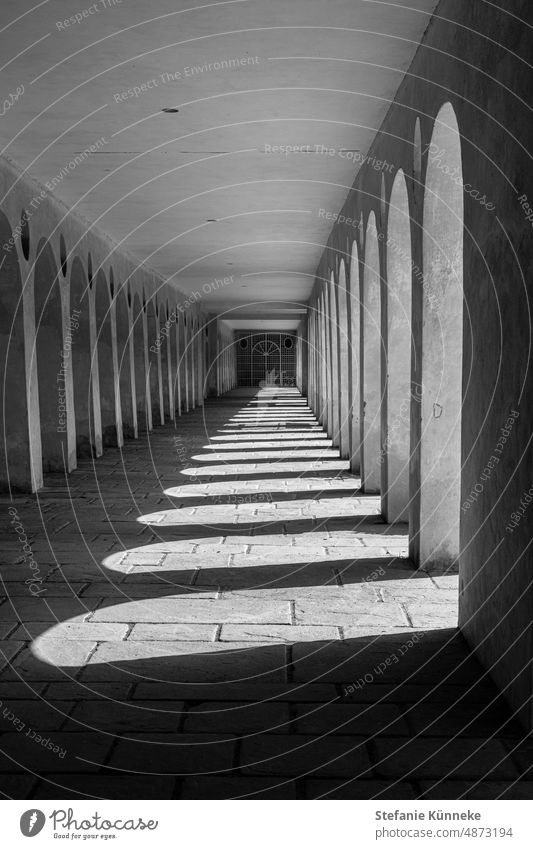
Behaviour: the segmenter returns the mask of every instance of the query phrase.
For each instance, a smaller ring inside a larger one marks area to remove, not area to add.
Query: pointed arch
[[[355,238],[352,243],[348,284],[348,310],[350,319],[348,324],[349,336],[349,357],[351,421],[351,471],[359,475],[361,467],[361,372],[361,308],[361,284],[359,264],[359,250],[357,241]]]
[[[375,214],[371,211],[367,223],[365,243],[363,284],[363,363],[362,409],[361,416],[363,425],[361,453],[362,457],[362,487],[366,493],[379,493],[381,484],[380,456],[381,448],[381,350],[382,346],[381,331],[381,281],[378,236]]]
[[[339,266],[338,279],[336,290],[338,353],[338,386],[339,408],[339,447],[341,456],[347,459],[350,455],[350,437],[351,425],[349,412],[350,408],[350,393],[348,361],[349,355],[348,302],[347,284],[344,258],[341,258]]]
[[[68,438],[66,374],[67,365],[64,360],[63,315],[58,273],[51,245],[43,238],[38,245],[34,271],[35,333],[34,355],[37,367],[39,406],[43,472],[65,471],[67,467],[68,449]]]
[[[96,449],[94,443],[94,415],[92,385],[92,370],[89,291],[88,282],[81,259],[77,256],[72,260],[70,275],[70,316],[75,325],[71,331],[73,339],[72,350],[72,358],[76,436],[76,453],[79,458],[96,457]]]
[[[423,267],[422,382],[420,463],[420,512],[419,555],[421,563],[432,562],[448,567],[458,562],[461,491],[461,431],[463,320],[463,196],[461,142],[458,124],[452,104],[444,103],[436,118],[428,154],[423,210]]]
[[[22,278],[16,249],[7,247],[12,236],[12,229],[6,216],[0,211],[0,353],[2,389],[2,414],[0,420],[0,486],[3,491],[29,490],[38,488],[42,483],[40,447],[38,439],[34,439],[33,451],[30,441],[24,324],[22,289]]]
[[[114,447],[118,445],[116,409],[113,334],[113,325],[110,294],[106,277],[102,269],[97,272],[96,279],[95,305],[100,402],[100,411],[102,426],[102,439],[103,447]]]
[[[406,179],[403,170],[399,169],[395,177],[390,198],[387,234],[387,281],[386,398],[385,408],[386,412],[382,451],[382,509],[387,522],[404,522],[408,520],[411,397],[411,358],[412,344],[411,323],[412,289],[411,227]]]

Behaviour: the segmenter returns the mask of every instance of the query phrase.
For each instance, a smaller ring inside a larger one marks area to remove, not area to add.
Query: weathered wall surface
[[[500,9],[484,4],[445,0],[438,6],[421,45],[371,149],[369,163],[361,167],[335,226],[318,267],[313,306],[332,268],[337,276],[340,259],[344,258],[347,270],[354,240],[364,260],[366,221],[374,210],[380,234],[382,308],[381,327],[387,339],[386,249],[388,219],[386,205],[381,203],[382,181],[387,202],[396,171],[401,167],[407,176],[411,220],[412,282],[412,386],[424,386],[422,367],[424,183],[430,155],[438,168],[446,155],[429,148],[436,113],[447,101],[453,106],[461,136],[464,221],[463,285],[463,364],[455,364],[462,384],[461,454],[460,563],[460,624],[464,634],[526,724],[531,724],[532,595],[529,550],[533,512],[529,504],[533,468],[530,442],[532,385],[530,361],[531,337],[531,272],[533,233],[527,202],[533,207],[531,94],[533,75],[526,62],[531,59],[531,32],[518,18],[528,18],[530,4],[513,0]],[[414,391],[411,406],[410,520],[412,557],[419,560],[420,486],[420,399]],[[415,132],[417,118],[421,129],[421,169],[418,177]],[[382,381],[386,373],[386,351],[382,359]]]

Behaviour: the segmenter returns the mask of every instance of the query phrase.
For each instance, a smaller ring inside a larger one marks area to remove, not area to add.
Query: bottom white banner
[[[217,849],[265,849],[304,846],[308,849],[330,849],[332,843],[365,849],[369,846],[390,847],[456,847],[479,845],[531,849],[533,842],[530,802],[524,801],[329,801],[225,801],[81,800],[37,801],[34,807],[27,801],[4,800],[2,804],[2,846],[10,847],[28,846],[28,840],[35,838],[35,847],[57,846],[65,842],[96,845],[177,847],[189,842],[200,849],[216,845]]]

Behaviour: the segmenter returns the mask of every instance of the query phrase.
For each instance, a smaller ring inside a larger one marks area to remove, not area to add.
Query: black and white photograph
[[[186,838],[201,849],[288,846],[466,847],[486,838],[499,847],[530,847],[533,776],[533,5],[525,0],[98,0],[0,0],[0,810],[6,846],[111,840],[134,846],[176,846]]]

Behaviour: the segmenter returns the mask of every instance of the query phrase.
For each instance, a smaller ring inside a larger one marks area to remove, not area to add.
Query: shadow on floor
[[[233,406],[252,393],[236,393],[229,403],[213,405],[84,465],[67,480],[58,476],[38,495],[38,511],[27,500],[20,504],[21,517],[42,575],[44,593],[32,598],[24,580],[28,567],[11,539],[2,570],[6,599],[0,604],[1,651],[6,665],[0,678],[0,791],[15,798],[530,798],[533,785],[527,772],[531,760],[525,733],[513,722],[502,698],[454,628],[457,590],[449,575],[431,578],[400,556],[371,557],[372,548],[351,549],[355,521],[358,533],[374,535],[380,548],[392,532],[377,515],[368,514],[367,497],[360,494],[356,477],[348,479],[345,461],[332,461],[327,469],[291,469],[289,463],[227,474],[204,468],[200,484],[186,480],[191,454],[199,451],[208,431],[219,436]],[[174,510],[197,496],[209,507],[210,499],[259,487],[309,500],[313,492],[366,499],[360,515],[302,516],[259,525],[260,517],[239,524],[142,525],[135,518]],[[226,428],[226,438],[269,431],[246,424]],[[335,546],[334,531],[347,532],[348,547]],[[188,456],[176,452],[176,432]],[[279,432],[303,429],[287,422]]]
[[[34,770],[43,777],[32,789],[33,798],[113,797],[200,798],[264,797],[301,798],[439,798],[452,792],[469,798],[516,797],[531,790],[529,784],[515,785],[529,756],[522,731],[512,720],[500,696],[456,630],[444,629],[348,639],[262,645],[211,643],[188,645],[186,641],[100,641],[86,662],[53,668],[30,655],[18,661],[2,682],[35,682],[35,700],[12,700],[8,706],[24,729],[13,729],[14,720],[4,717],[0,771],[13,773],[0,781],[5,793],[17,778],[22,782]],[[47,744],[35,740],[34,729],[38,729]],[[41,695],[39,681],[47,682]]]

